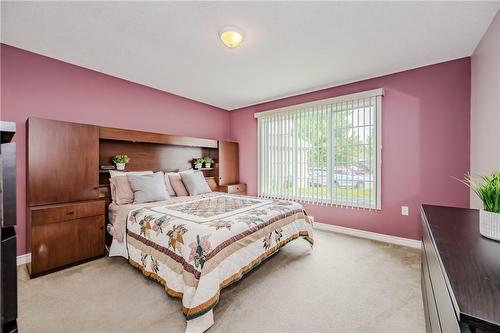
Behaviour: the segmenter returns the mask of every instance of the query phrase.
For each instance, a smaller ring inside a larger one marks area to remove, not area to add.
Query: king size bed
[[[110,249],[110,256],[122,256],[147,276],[163,285],[168,295],[182,299],[182,310],[187,320],[186,332],[203,332],[214,324],[212,308],[218,303],[221,289],[240,279],[243,275],[273,254],[290,241],[302,237],[313,245],[312,223],[300,204],[294,202],[212,192],[195,196],[173,197],[168,200],[143,204],[109,205],[110,221],[108,231],[114,237]]]

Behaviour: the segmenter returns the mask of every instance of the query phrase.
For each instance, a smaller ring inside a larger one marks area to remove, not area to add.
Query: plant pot
[[[498,241],[500,241],[500,213],[491,212],[480,209],[480,234],[488,238]]]
[[[205,168],[210,168],[211,167],[211,163],[205,163]]]
[[[195,169],[202,169],[202,163],[197,163],[199,164],[195,164]]]
[[[116,165],[116,169],[119,170],[125,170],[125,165],[127,164],[123,163],[115,163]]]

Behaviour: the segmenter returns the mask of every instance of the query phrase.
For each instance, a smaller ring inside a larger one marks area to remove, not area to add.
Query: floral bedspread
[[[130,263],[165,286],[166,292],[171,296],[182,298],[183,312],[189,320],[202,315],[213,308],[218,302],[220,290],[224,287],[239,279],[247,272],[271,255],[288,242],[301,236],[313,244],[312,225],[300,204],[292,202],[218,193],[209,194],[188,198],[184,201],[152,207],[139,208],[128,212],[126,237]]]

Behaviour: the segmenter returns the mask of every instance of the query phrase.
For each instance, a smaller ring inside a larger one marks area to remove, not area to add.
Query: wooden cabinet
[[[99,130],[97,126],[34,118],[29,118],[27,122],[28,143],[27,147],[27,200],[28,206],[43,205],[47,204],[96,199],[99,197]]]
[[[238,143],[234,142],[224,141],[219,141],[218,160],[218,182],[219,186],[233,184],[238,183],[239,179],[239,164]]]
[[[29,118],[27,124],[27,248],[31,250],[31,262],[28,266],[31,276],[36,276],[104,255],[104,239],[105,207],[104,200],[99,200],[99,130],[97,126],[34,118]]]
[[[223,192],[227,193],[232,194],[246,195],[246,184],[230,184],[232,185],[227,185],[219,186],[217,190],[219,192]]]
[[[91,201],[33,207],[29,209],[28,216],[31,226],[31,262],[29,269],[31,276],[35,276],[52,271],[104,255],[104,220],[105,204],[104,200]]]

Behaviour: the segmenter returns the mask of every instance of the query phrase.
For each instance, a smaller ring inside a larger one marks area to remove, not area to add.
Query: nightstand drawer
[[[105,204],[104,200],[100,200],[96,201],[92,201],[45,206],[31,208],[31,222],[33,226],[54,223],[64,221],[93,216],[104,215],[105,211]]]
[[[246,191],[246,185],[244,184],[236,184],[234,185],[228,185],[228,193],[245,193]]]
[[[224,185],[219,187],[218,191],[227,193],[232,194],[246,194],[246,184],[234,184],[230,185]]]

